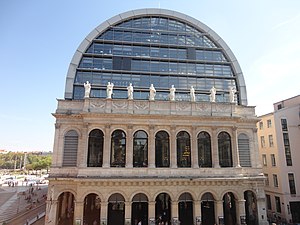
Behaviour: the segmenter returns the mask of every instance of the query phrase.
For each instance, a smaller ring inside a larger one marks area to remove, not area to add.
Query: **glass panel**
[[[169,140],[169,136],[167,132],[163,131],[160,131],[156,134],[155,139],[155,163],[156,167],[169,167],[170,165],[170,157]]]
[[[147,134],[143,131],[137,131],[134,136],[133,145],[133,166],[136,167],[147,167],[148,165],[148,158],[147,160],[148,152],[148,141]]]
[[[182,131],[177,134],[177,166],[180,167],[191,167],[191,156],[190,141],[190,137],[188,133],[184,131]]]
[[[211,142],[210,135],[206,132],[200,132],[198,136],[198,153],[199,167],[212,167],[212,163],[211,146]]]
[[[98,129],[94,129],[96,130],[91,131],[89,136],[88,145],[88,159],[87,166],[90,167],[100,167],[102,166],[103,158],[103,146],[104,140],[103,136],[104,136],[102,131]]]
[[[117,131],[114,131],[111,137],[111,167],[125,167],[126,155],[126,137],[124,132],[120,130],[115,130]]]
[[[228,133],[224,132],[221,132],[218,136],[218,142],[219,158],[219,162],[221,167],[232,167],[232,154],[231,143],[231,139]]]

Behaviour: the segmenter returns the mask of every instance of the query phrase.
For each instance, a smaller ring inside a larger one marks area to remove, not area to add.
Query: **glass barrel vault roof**
[[[106,86],[108,82],[114,83],[114,93],[113,98],[127,98],[127,86],[132,83],[134,90],[134,99],[148,99],[150,85],[153,84],[157,92],[155,100],[168,100],[169,89],[173,84],[176,89],[176,101],[189,101],[190,86],[194,86],[197,101],[209,101],[209,91],[213,86],[217,89],[216,102],[229,102],[229,88],[233,87],[237,90],[235,98],[238,104],[247,105],[246,88],[242,72],[236,59],[227,45],[215,32],[200,22],[188,16],[174,11],[159,9],[141,9],[127,12],[116,16],[104,22],[90,33],[83,41],[75,53],[69,67],[66,82],[65,99],[84,99],[84,84],[87,80],[92,84],[91,97],[100,98],[106,98]]]

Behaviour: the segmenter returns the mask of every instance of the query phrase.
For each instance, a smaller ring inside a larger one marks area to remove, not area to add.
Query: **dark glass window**
[[[136,167],[147,167],[148,165],[148,138],[146,132],[142,131],[138,131],[134,134],[133,145],[133,166]]]
[[[270,195],[266,194],[266,195],[267,209],[270,210],[272,210],[271,197]]]
[[[218,136],[218,146],[219,158],[219,162],[221,167],[231,167],[233,166],[232,159],[232,154],[231,139],[230,135],[226,132],[221,132]]]
[[[155,139],[155,163],[156,167],[169,167],[170,165],[170,154],[169,137],[168,133],[164,131],[160,131],[156,134]]]
[[[177,134],[177,166],[180,167],[191,167],[191,151],[190,140],[190,136],[187,132],[183,131],[182,131]]]
[[[296,193],[296,189],[294,175],[293,173],[288,173],[289,186],[290,190],[290,194],[295,195]]]
[[[276,208],[276,212],[281,213],[281,208],[280,197],[275,196],[275,202]]]
[[[211,144],[211,140],[210,135],[206,132],[202,132],[198,134],[198,153],[199,167],[212,167],[212,161]]]
[[[126,137],[125,133],[121,130],[117,130],[113,132],[111,138],[111,167],[125,167],[126,159]]]
[[[223,90],[228,90],[232,86],[237,86],[236,79],[232,70],[230,64],[224,55],[224,50],[217,47],[210,38],[200,31],[182,21],[177,20],[173,18],[153,16],[149,17],[145,17],[135,18],[123,21],[116,25],[110,27],[96,38],[91,44],[84,54],[82,58],[75,77],[73,99],[83,99],[83,85],[88,79],[92,84],[92,89],[93,97],[106,98],[101,94],[106,88],[107,82],[111,82],[110,78],[103,76],[92,76],[96,71],[99,72],[111,73],[110,77],[114,77],[115,74],[119,74],[119,81],[114,80],[114,92],[126,89],[130,82],[139,89],[133,89],[142,93],[149,91],[150,81],[146,81],[152,75],[162,73],[166,76],[163,82],[155,82],[155,87],[157,91],[157,96],[162,100],[168,100],[163,92],[173,84],[176,88],[180,89],[184,92],[188,92],[191,85],[193,85],[197,92],[202,93],[197,96],[196,101],[209,101],[207,94],[213,85],[218,89]],[[136,80],[123,79],[124,76],[139,76],[138,72],[147,74],[144,79]],[[228,102],[228,96],[224,94],[217,96],[217,102]],[[139,96],[139,99],[148,99],[147,95],[134,94],[134,96]],[[191,99],[182,96],[177,100],[188,101]],[[176,75],[175,80],[166,78],[172,74]],[[121,98],[126,98],[126,95],[117,95]],[[212,79],[205,79],[208,75]],[[116,94],[113,98],[119,98]],[[94,85],[99,83],[101,86]],[[236,96],[238,99],[238,92]]]
[[[103,150],[104,136],[102,131],[98,129],[94,129],[96,130],[92,130],[89,135],[88,146],[88,153],[87,166],[90,167],[101,167],[103,162]]]
[[[287,119],[283,118],[282,120],[281,118],[282,131],[288,131],[287,123]]]

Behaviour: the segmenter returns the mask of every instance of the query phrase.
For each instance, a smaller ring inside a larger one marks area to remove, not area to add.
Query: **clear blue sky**
[[[257,116],[273,111],[273,103],[300,94],[300,0],[294,0],[187,0],[129,0],[125,1],[108,0],[25,0],[1,0],[0,5],[0,76],[1,80],[0,95],[0,149],[5,149],[11,151],[52,151],[53,147],[55,121],[51,113],[55,112],[57,104],[56,98],[62,99],[64,95],[65,79],[69,64],[75,51],[83,39],[96,27],[104,21],[116,15],[126,11],[142,8],[161,8],[173,10],[189,15],[204,23],[221,36],[231,49],[240,63],[246,81],[248,96],[248,104],[256,107]]]

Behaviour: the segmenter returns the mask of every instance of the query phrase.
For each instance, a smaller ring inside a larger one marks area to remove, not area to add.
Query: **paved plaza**
[[[30,211],[40,207],[45,204],[47,194],[48,186],[46,185],[41,185],[37,186],[16,186],[12,187],[6,186],[0,186],[0,224],[10,221]],[[24,225],[26,222],[24,220]]]

